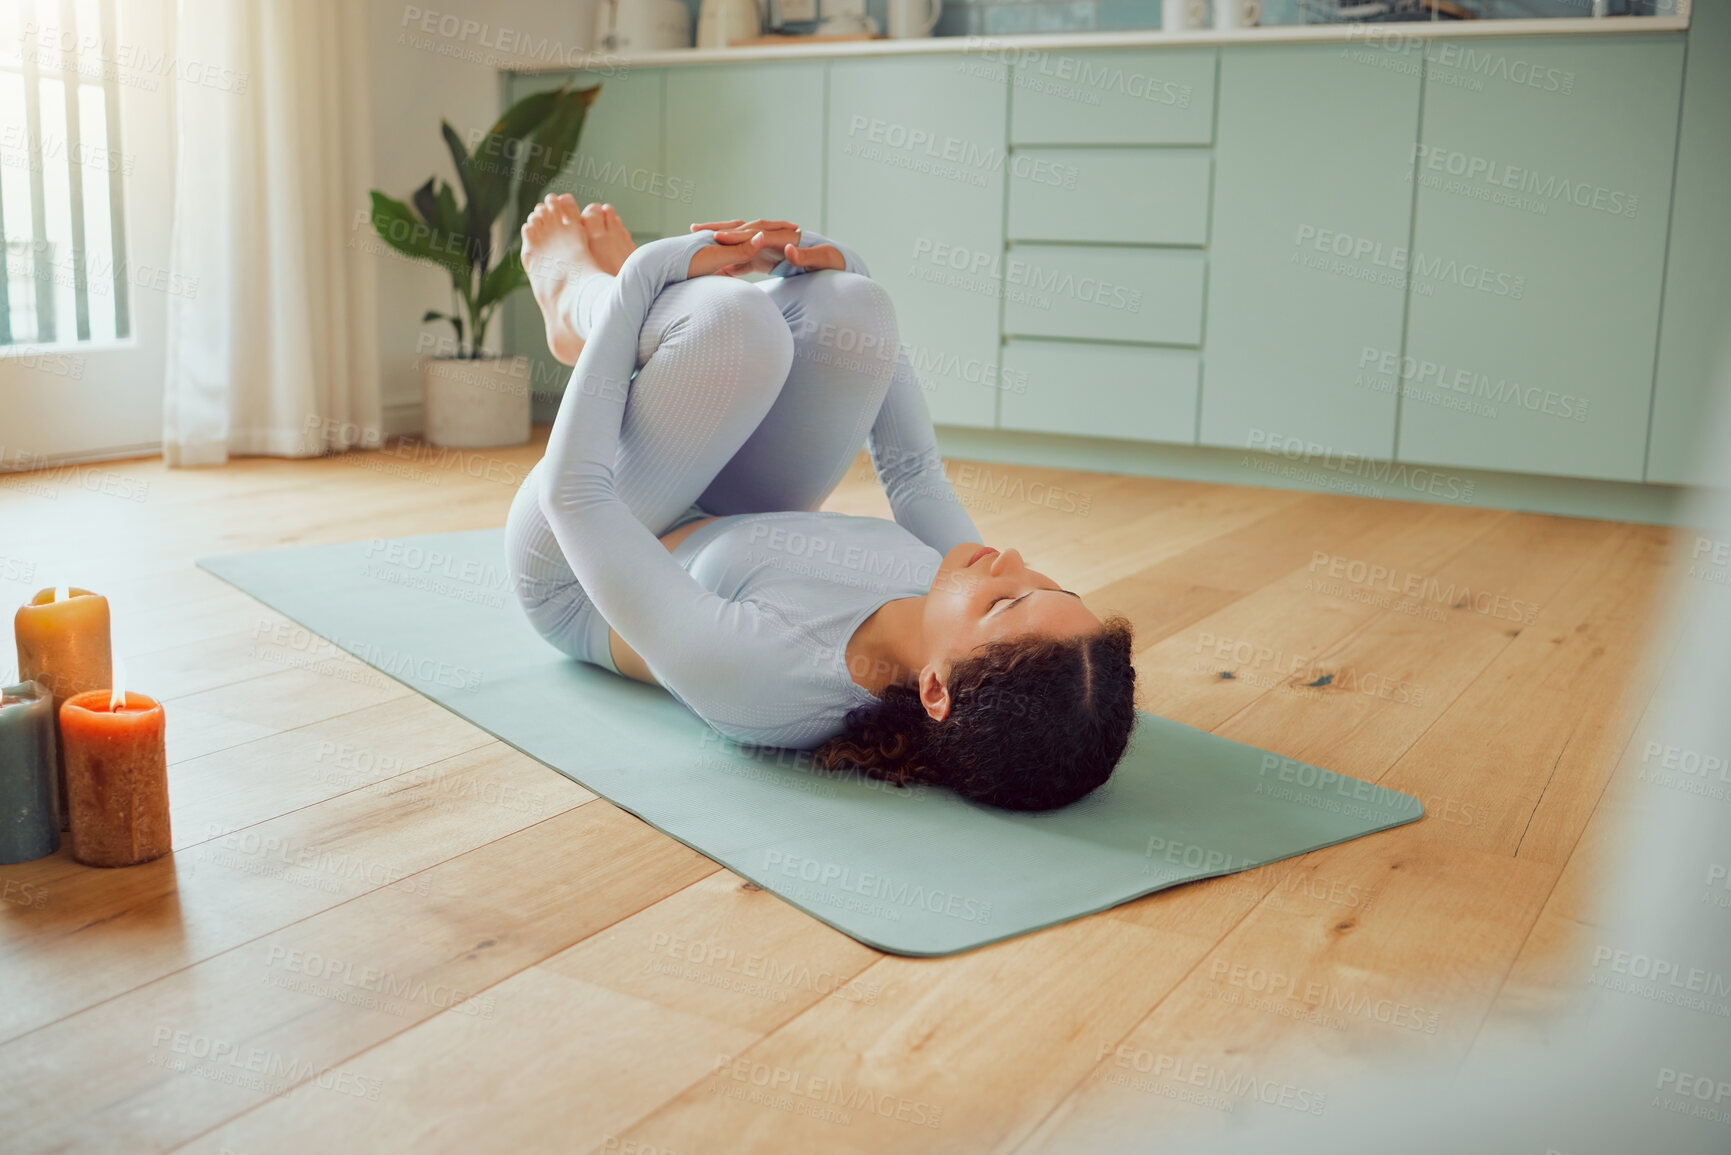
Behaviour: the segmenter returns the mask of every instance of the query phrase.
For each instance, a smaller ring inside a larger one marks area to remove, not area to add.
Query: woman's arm
[[[919,380],[906,349],[902,349],[883,404],[867,438],[874,465],[896,521],[933,548],[945,553],[959,543],[980,541],[979,532],[948,481]],[[751,268],[778,276],[793,276],[823,268],[835,268],[869,277],[869,269],[855,251],[826,237],[786,221],[759,220],[748,222],[732,220],[691,227],[715,231],[718,240],[736,243],[761,240],[761,248]],[[773,253],[784,252],[787,245],[794,245],[800,263],[785,258],[772,264]]]
[[[661,288],[684,279],[704,261],[695,259],[713,242],[710,233],[654,241],[635,250],[596,307],[595,326],[574,367],[550,435],[541,482],[540,504],[569,566],[603,619],[642,657],[658,681],[686,697],[704,687],[726,685],[726,672],[737,665],[743,647],[767,636],[754,605],[724,600],[695,582],[616,494],[614,467],[641,325]]]
[[[897,365],[883,403],[869,433],[867,442],[875,469],[897,522],[934,549],[944,554],[960,543],[982,541],[979,533],[947,477],[920,384],[905,346],[899,351]]]

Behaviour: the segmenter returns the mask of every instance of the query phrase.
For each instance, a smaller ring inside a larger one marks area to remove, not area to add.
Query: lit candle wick
[[[110,711],[120,711],[126,702],[124,687],[124,665],[120,657],[115,657],[113,662],[112,685],[110,700]]]

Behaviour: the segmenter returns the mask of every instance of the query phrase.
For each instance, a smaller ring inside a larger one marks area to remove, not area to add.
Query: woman
[[[636,248],[612,208],[549,196],[522,226],[523,255],[555,355],[574,366],[543,459],[523,482],[507,521],[508,560],[518,596],[536,630],[569,656],[663,687],[726,737],[747,744],[813,748],[818,766],[859,770],[898,783],[933,782],[990,805],[1035,811],[1068,804],[1104,782],[1123,753],[1135,718],[1130,629],[1122,617],[1100,622],[1073,593],[1024,565],[1018,553],[985,547],[944,476],[933,432],[888,299],[853,253],[787,222],[722,222]],[[814,511],[840,480],[867,436],[895,521]],[[758,285],[733,278],[753,269],[776,274]]]

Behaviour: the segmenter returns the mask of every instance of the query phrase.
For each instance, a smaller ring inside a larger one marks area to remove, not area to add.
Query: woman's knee
[[[866,376],[888,378],[893,372],[900,349],[898,324],[893,304],[883,285],[863,275],[837,270],[826,270],[799,276],[799,305],[788,322],[795,341],[796,355],[865,371]]]
[[[744,357],[755,376],[770,377],[778,384],[784,378],[793,355],[793,337],[780,310],[750,283],[727,277],[707,276],[685,284],[695,286],[681,336],[702,346],[713,346]]]

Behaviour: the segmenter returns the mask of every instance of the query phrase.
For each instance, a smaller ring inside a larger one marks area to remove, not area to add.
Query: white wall
[[[594,0],[430,0],[421,4],[369,0],[369,52],[373,63],[372,114],[375,159],[373,187],[401,199],[435,173],[454,184],[455,174],[439,130],[440,118],[448,119],[464,138],[489,126],[501,110],[501,69],[556,66],[589,46]],[[419,431],[420,412],[417,341],[422,333],[445,337],[452,332],[446,322],[423,326],[419,320],[427,308],[450,309],[449,276],[432,266],[406,260],[387,250],[379,254],[379,346],[386,435]],[[383,249],[365,218],[363,204],[354,244]],[[497,348],[503,318],[490,329],[488,345]]]

